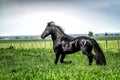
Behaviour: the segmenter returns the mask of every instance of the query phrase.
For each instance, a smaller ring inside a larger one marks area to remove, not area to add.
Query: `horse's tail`
[[[101,49],[99,45],[96,41],[97,40],[92,39],[93,47],[94,50],[96,54],[95,58],[96,60],[96,64],[99,65],[106,65],[106,60],[102,50]]]

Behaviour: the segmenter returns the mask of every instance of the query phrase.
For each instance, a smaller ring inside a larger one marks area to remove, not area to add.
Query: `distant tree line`
[[[94,36],[120,36],[120,33],[108,33],[106,32],[102,34],[93,34],[92,30],[91,32],[90,30],[88,33],[88,36],[91,36],[89,37]]]
[[[89,37],[93,36],[93,32],[91,31],[89,31],[88,34],[88,36],[91,36]]]
[[[91,31],[89,31],[88,34],[70,34],[70,35],[75,37],[80,36],[88,36],[92,37],[93,36],[99,36],[97,37],[102,36],[120,36],[120,33],[107,33],[107,32],[99,34],[95,34]],[[6,40],[13,39],[19,40],[20,39],[27,39],[25,40],[30,39],[40,39],[40,35],[34,35],[36,36],[32,35],[34,36],[0,36],[0,39]],[[50,36],[47,37],[50,38]]]

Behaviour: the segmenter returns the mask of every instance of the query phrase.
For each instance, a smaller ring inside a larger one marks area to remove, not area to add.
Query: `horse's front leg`
[[[62,54],[61,57],[60,62],[63,63],[69,64],[73,62],[71,61],[64,61],[64,59],[66,55],[67,54]]]
[[[94,56],[91,52],[88,56],[89,61],[89,65],[92,65],[93,57]]]
[[[57,64],[60,56],[60,53],[55,53],[55,59],[54,63]]]
[[[62,54],[61,57],[60,62],[63,63],[64,63],[64,59],[66,55],[67,54]]]

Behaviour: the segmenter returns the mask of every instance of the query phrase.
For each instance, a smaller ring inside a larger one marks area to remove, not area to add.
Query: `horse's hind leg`
[[[93,57],[94,56],[91,52],[88,56],[89,61],[89,65],[92,65]]]
[[[88,57],[89,61],[89,65],[92,65],[93,57],[94,55],[93,54],[89,52],[90,53],[86,52],[81,52],[84,54]]]

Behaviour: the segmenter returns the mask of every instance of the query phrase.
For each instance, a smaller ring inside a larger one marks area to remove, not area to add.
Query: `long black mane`
[[[73,37],[68,35],[64,33],[64,29],[62,27],[55,24],[53,26],[59,30],[62,34],[65,34],[62,36],[62,40],[73,40],[74,38]]]
[[[65,35],[64,30],[61,26],[55,25],[54,26],[56,27],[63,33],[64,33]]]
[[[89,65],[91,65],[94,58],[96,60],[96,64],[99,65],[104,65],[106,64],[106,60],[102,50],[101,49],[95,39],[89,38],[91,37],[82,36],[74,38],[64,33],[64,30],[62,29],[63,28],[57,25],[53,22],[49,22],[46,27],[45,31],[42,33],[41,38],[43,38],[43,39],[49,35],[51,35],[53,42],[53,47],[55,54],[56,58],[55,56],[55,62],[53,63],[57,64],[60,57],[60,62],[63,63],[70,63],[71,61],[68,62],[64,61],[64,59],[67,54],[71,54],[76,52],[79,51],[83,51],[81,52],[87,56],[89,61]],[[92,54],[92,48],[95,51],[96,55]]]

